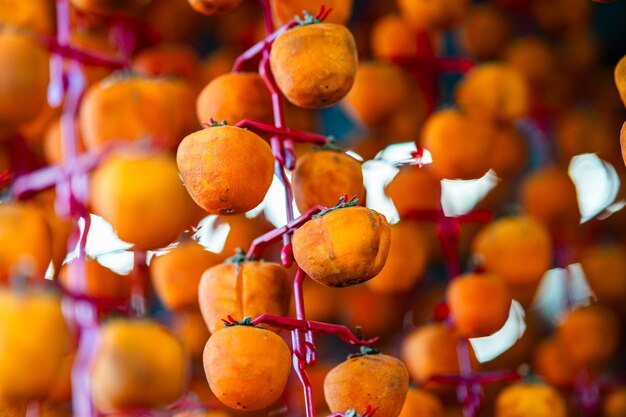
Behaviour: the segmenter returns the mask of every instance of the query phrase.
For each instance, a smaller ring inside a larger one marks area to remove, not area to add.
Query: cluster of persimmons
[[[303,387],[291,370],[299,358],[293,354],[288,332],[252,320],[264,314],[293,317],[293,281],[299,267],[307,276],[303,289],[307,320],[349,325],[359,337],[381,337],[375,345],[358,350],[319,335],[317,365],[306,367],[317,415],[360,416],[374,408],[376,417],[498,417],[626,416],[622,328],[626,319],[626,214],[609,205],[581,223],[584,197],[568,172],[573,157],[596,153],[608,171],[624,177],[619,128],[626,119],[626,56],[614,68],[604,68],[592,33],[592,0],[372,0],[354,8],[353,0],[69,0],[70,43],[75,48],[127,61],[124,70],[64,59],[66,74],[84,76],[84,92],[74,126],[76,152],[67,151],[64,103],[52,103],[52,53],[43,40],[56,38],[55,2],[51,0],[0,0],[0,173],[4,172],[0,205],[0,416],[77,416],[71,399],[79,382],[89,386],[90,400],[100,415],[226,416],[304,415]],[[33,191],[25,199],[12,196],[11,181],[45,166],[63,166],[68,177],[82,155],[104,155],[89,173],[85,212],[102,217],[135,254],[149,254],[131,275],[144,274],[150,278],[140,285],[151,300],[150,314],[100,312],[92,357],[86,368],[76,358],[80,338],[94,332],[68,320],[67,300],[128,305],[136,295],[137,278],[116,273],[106,265],[106,254],[72,255],[78,221],[59,212],[56,186]],[[277,205],[267,196],[277,171],[284,169],[268,136],[236,124],[244,120],[315,133],[320,130],[320,108],[347,115],[354,133],[327,145],[295,144],[295,163],[286,184],[300,213],[326,207],[291,231],[289,247],[295,261],[289,268],[281,263],[281,246],[272,243],[260,258],[245,255],[255,239],[275,228],[256,207]],[[443,184],[491,180],[491,189],[471,209],[490,213],[491,222],[454,222],[442,201],[451,198]],[[368,187],[363,167],[407,141],[428,152],[433,163],[422,159],[424,150],[392,166],[398,173],[379,190]],[[276,27],[290,27],[265,41],[267,66],[234,66],[237,56],[266,37],[263,11]],[[450,89],[442,52],[451,49],[475,62]],[[523,380],[457,389],[463,378],[509,369]],[[219,250],[211,251],[197,238],[207,227],[227,229]],[[132,25],[136,47],[131,55],[115,31]],[[537,299],[564,299],[565,307],[548,317]],[[380,213],[367,205],[383,193],[397,213]],[[581,264],[585,297],[577,296],[571,265]],[[218,45],[201,59],[198,38]],[[565,279],[548,287],[549,270],[562,271]],[[485,337],[498,353],[489,358],[480,352]],[[322,6],[333,9],[322,22],[313,16]],[[284,109],[285,126],[277,122],[278,99]],[[626,124],[621,128],[622,151],[626,160]]]

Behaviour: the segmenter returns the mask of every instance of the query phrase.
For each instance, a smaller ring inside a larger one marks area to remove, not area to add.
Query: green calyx
[[[321,145],[312,147],[314,151],[332,151],[344,153],[346,151],[337,145],[334,137],[330,136],[328,138],[328,143]]]
[[[318,213],[312,216],[313,219],[321,217],[335,210],[349,207],[353,207],[357,205],[359,200],[355,195],[352,199],[346,201],[342,196],[336,205],[321,211]]]
[[[242,320],[241,321],[237,321],[233,320],[231,316],[229,316],[229,321],[223,320],[224,322],[225,327],[243,326],[247,326],[256,328],[261,329],[267,329],[264,327],[253,324],[252,317],[248,316],[246,317]]]
[[[350,354],[348,355],[347,359],[351,359],[369,355],[372,355],[381,354],[381,352],[375,349],[368,346],[361,346],[359,352]]]
[[[221,120],[223,121],[219,122],[211,118],[209,123],[205,125],[208,127],[215,127],[226,126],[228,125],[226,120]]]
[[[303,17],[297,16],[294,17],[294,19],[297,23],[299,27],[318,23],[321,23],[321,20],[318,19],[314,16],[308,11],[307,10],[303,10]]]
[[[230,257],[225,260],[225,263],[229,264],[233,264],[234,263],[240,265],[245,262],[254,261],[256,260],[254,256],[250,257],[248,257],[242,248],[236,248],[234,256]]]
[[[364,417],[359,414],[358,414],[354,408],[351,408],[344,412],[344,417]]]

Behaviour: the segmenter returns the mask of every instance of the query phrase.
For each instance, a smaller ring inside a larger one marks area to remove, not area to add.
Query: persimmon
[[[581,222],[576,189],[566,170],[562,168],[549,166],[541,168],[525,178],[521,188],[522,200],[522,206],[526,214],[540,221],[549,229],[553,231],[571,231]]]
[[[62,139],[60,119],[57,119],[49,124],[43,139],[43,145],[44,157],[49,164],[61,164],[64,160],[64,147]],[[84,146],[78,125],[76,122],[75,127],[77,147],[77,153],[81,153],[85,152],[85,144]]]
[[[0,346],[0,398],[12,402],[42,400],[48,396],[56,383],[64,360],[70,352],[70,333],[62,313],[60,297],[47,291],[13,292],[6,289],[0,289],[0,338],[3,342]]]
[[[348,148],[350,151],[358,155],[365,161],[371,160],[375,158],[379,152],[383,150],[388,145],[388,141],[381,135],[374,134],[372,135],[368,135],[364,137],[358,138],[355,139]]]
[[[409,388],[405,402],[398,417],[444,417],[445,415],[443,404],[439,398],[433,394],[423,389],[413,388]]]
[[[4,417],[22,417],[26,416],[27,412],[27,402],[7,402],[3,400],[0,404],[0,414]]]
[[[416,88],[408,76],[398,67],[383,61],[374,61],[359,64],[353,86],[346,96],[343,103],[351,116],[366,126],[371,128],[380,127],[397,111],[411,99],[411,90]]]
[[[219,15],[229,13],[239,6],[242,0],[188,0],[191,7],[195,10],[200,13],[208,16]]]
[[[334,23],[344,25],[348,23],[352,12],[353,0],[324,0],[323,2],[319,0],[270,0],[271,11],[277,26],[281,26],[290,22],[296,16],[300,16],[304,10],[314,14],[318,12],[322,5],[333,10],[324,21],[327,23]]]
[[[206,342],[210,335],[200,312],[195,309],[188,309],[175,312],[172,318],[172,323],[171,327],[173,332],[180,340],[186,351],[193,359],[197,359],[201,358]]]
[[[526,115],[529,109],[529,92],[527,83],[521,73],[512,66],[502,63],[490,63],[478,66],[471,70],[457,86],[456,97],[458,102],[469,116],[480,120],[511,121]]]
[[[360,354],[352,354],[343,362],[331,370],[327,375],[324,382],[324,396],[331,412],[340,412],[353,408],[359,410],[363,410],[374,404],[379,407],[376,414],[382,417],[395,417],[399,415],[407,395],[409,380],[409,376],[405,365],[397,358],[383,354],[370,348],[362,348]]]
[[[158,249],[174,241],[187,225],[191,202],[180,180],[173,158],[165,154],[129,153],[112,155],[92,173],[90,202],[94,213],[111,223],[121,240],[134,244],[137,249]]]
[[[212,334],[225,327],[222,321],[230,315],[236,319],[240,320],[247,316],[255,317],[264,314],[284,315],[288,312],[290,299],[290,281],[285,269],[279,265],[274,263],[258,261],[240,261],[235,259],[231,262],[219,264],[205,271],[202,275],[198,290],[200,308],[205,321]]]
[[[33,119],[43,110],[46,102],[47,87],[49,78],[48,63],[48,53],[31,39],[27,36],[3,30],[0,34],[0,73],[2,73],[2,82],[0,86],[0,128],[15,126]]]
[[[168,309],[177,310],[198,305],[198,285],[205,270],[219,263],[222,258],[218,255],[208,251],[195,241],[190,240],[182,243],[168,252],[152,259],[150,265],[150,274],[153,285],[159,299]]]
[[[260,75],[256,73],[246,72],[231,72],[217,77],[208,83],[203,89],[197,99],[196,106],[196,114],[200,122],[207,122],[211,119],[220,121],[224,120],[231,125],[245,119],[273,124],[272,100],[269,91]]]
[[[86,92],[81,105],[79,121],[85,145],[89,149],[95,149],[114,141],[147,141],[158,146],[168,148],[174,148],[180,140],[181,127],[177,118],[176,107],[179,102],[174,102],[167,92],[168,79],[153,79],[141,76],[128,76],[115,74],[91,86]]]
[[[620,161],[615,140],[615,126],[604,112],[598,110],[594,108],[570,108],[560,112],[555,121],[555,134],[557,142],[560,160],[562,164],[568,164],[575,155],[594,152],[601,158],[612,163]]]
[[[373,55],[378,58],[406,57],[417,55],[418,51],[417,38],[411,26],[400,16],[396,14],[390,13],[378,18],[372,27],[370,37],[370,45]]]
[[[546,228],[536,220],[528,217],[505,217],[495,221],[481,230],[474,240],[473,249],[474,253],[480,257],[486,270],[500,277],[511,286],[524,285],[536,286],[551,265],[552,259],[552,246],[550,236]]]
[[[291,367],[291,353],[285,342],[276,334],[268,330],[247,325],[235,325],[215,333],[209,338],[203,355],[205,372],[211,389],[219,400],[230,407],[238,410],[251,411],[262,409],[274,403],[281,395],[286,385]],[[242,375],[245,375],[246,383],[242,383]]]
[[[566,403],[559,392],[551,386],[544,384],[530,384],[520,383],[508,387],[501,392],[497,399],[495,409],[495,417],[567,417],[567,412]]]
[[[293,28],[283,33],[274,41],[270,54],[271,69],[278,87],[289,101],[298,106],[306,108],[318,108],[330,106],[342,99],[348,92],[354,83],[358,63],[355,40],[350,32],[345,26],[331,23],[316,23]]]
[[[7,0],[3,2],[3,6],[0,10],[0,22],[7,25],[30,30],[31,32],[50,34],[54,33],[54,15],[52,3],[47,0],[36,0],[25,2],[18,0]]]
[[[512,300],[510,292],[507,286],[499,277],[489,274],[468,274],[457,277],[449,284],[446,297],[456,329],[463,337],[470,338],[489,336],[502,328],[508,319]]]
[[[426,103],[424,95],[419,88],[410,88],[407,94],[408,100],[379,127],[380,134],[386,136],[390,143],[401,143],[405,142],[409,139],[419,138],[426,116]]]
[[[491,150],[491,161],[490,165],[499,177],[505,180],[510,179],[522,171],[527,162],[529,151],[528,146],[524,139],[513,125],[505,124],[497,127],[493,146]]]
[[[162,407],[173,402],[182,395],[186,382],[188,368],[182,345],[167,329],[157,323],[140,319],[126,320],[116,319],[106,323],[102,327],[90,374],[93,401],[98,410],[105,412],[119,411],[130,408],[151,408]]]
[[[20,202],[5,202],[0,205],[0,282],[6,283],[12,275],[24,274],[30,277],[43,278],[52,256],[51,236],[44,212],[33,204]]]
[[[453,329],[442,323],[433,323],[421,327],[410,333],[403,341],[401,356],[406,365],[412,380],[428,383],[429,378],[435,375],[459,373],[459,366],[457,352],[457,345],[462,340],[460,334]],[[477,363],[472,352],[470,352],[473,365]]]
[[[394,293],[408,291],[421,279],[426,269],[430,254],[429,247],[431,241],[423,229],[413,222],[401,222],[391,225],[389,253],[384,266],[378,275],[366,283],[373,291],[383,293]]]
[[[516,40],[508,46],[504,54],[506,62],[522,74],[532,92],[541,95],[543,91],[552,87],[551,83],[555,77],[559,75],[559,67],[554,52],[548,43],[541,39],[536,37],[524,37]]]
[[[361,207],[347,207],[334,210],[310,220],[297,230],[293,236],[293,249],[294,257],[300,267],[313,279],[322,284],[333,287],[340,287],[352,285],[367,281],[377,275],[383,267],[388,254],[390,243],[390,228],[384,216],[372,210]]]
[[[459,24],[468,12],[470,4],[470,0],[443,0],[439,1],[421,0],[398,0],[397,3],[402,15],[411,25],[414,29],[419,30],[438,31],[448,29]]]
[[[614,312],[604,307],[596,305],[573,309],[564,317],[557,330],[556,337],[575,369],[581,369],[584,365],[591,372],[599,372],[617,351],[619,340],[619,324]]]
[[[365,189],[363,183],[363,175],[360,162],[338,150],[315,150],[306,154],[297,160],[292,180],[295,201],[300,212],[304,212],[316,205],[333,206],[342,195],[357,195],[359,199],[364,199]]]
[[[71,401],[72,391],[71,376],[75,358],[75,353],[73,352],[66,355],[62,361],[60,369],[55,382],[46,399],[46,402],[53,404],[67,403]]]
[[[618,388],[613,390],[605,397],[604,402],[602,408],[604,417],[623,417],[626,413],[626,390],[623,388]]]
[[[178,137],[175,142],[177,145],[181,138],[198,130],[200,126],[195,116],[194,112],[197,95],[196,86],[189,82],[181,78],[172,77],[163,80],[164,82],[162,88],[163,93],[171,100],[177,104],[174,108],[174,125],[178,133]]]
[[[217,77],[230,72],[234,62],[238,55],[234,49],[227,47],[222,47],[210,53],[201,61],[200,66],[199,84],[205,86]]]
[[[431,168],[433,174],[439,178],[454,179],[474,179],[482,177],[491,167],[491,150],[494,145],[496,132],[495,126],[489,123],[481,122],[471,118],[457,110],[443,110],[434,113],[427,119],[422,132],[421,145],[430,151],[433,161]]]
[[[626,107],[626,55],[620,59],[616,65],[614,71],[614,78],[616,87],[623,102]]]
[[[553,338],[546,340],[539,344],[535,350],[533,360],[533,371],[540,376],[548,383],[557,387],[567,388],[574,383],[576,375],[576,370],[572,364],[561,344],[558,340]]]
[[[55,273],[59,272],[68,252],[68,240],[72,231],[74,230],[75,225],[72,219],[61,217],[55,209],[56,189],[49,189],[38,193],[33,198],[33,200],[41,210],[46,219],[50,233],[50,238],[52,261]]]
[[[400,168],[398,173],[385,188],[385,193],[392,201],[401,218],[405,217],[411,210],[436,210],[440,208],[441,190],[440,180],[434,175],[430,167],[407,166]]]
[[[251,131],[230,126],[219,126],[205,129],[188,135],[181,143],[177,152],[177,161],[179,170],[188,191],[194,201],[208,212],[214,214],[226,214],[230,215],[243,213],[252,209],[261,203],[271,184],[273,177],[274,159],[269,146],[265,141]]]
[[[132,0],[121,2],[114,0],[71,0],[71,3],[78,8],[85,11],[108,15],[117,14],[135,13],[139,11],[151,2],[153,0]]]
[[[144,50],[139,53],[133,58],[132,65],[132,69],[141,74],[151,76],[172,76],[181,77],[194,83],[201,69],[197,52],[191,47],[185,44],[179,43],[164,43]]]
[[[361,327],[361,332],[364,338],[377,337],[387,337],[401,331],[403,322],[403,312],[401,308],[398,308],[399,302],[398,298],[392,294],[386,294],[374,292],[368,285],[356,285],[346,288],[342,288],[339,294],[339,303],[341,321],[346,324],[351,328]]]
[[[556,0],[549,2],[532,2],[530,9],[532,16],[537,24],[545,31],[551,33],[561,34],[569,32],[572,33],[578,32],[588,27],[592,10],[591,3],[583,0]]]
[[[87,258],[84,263],[85,281],[76,281],[77,277],[81,277],[80,272],[81,265],[75,260],[63,266],[59,273],[59,281],[64,288],[92,297],[119,298],[128,298],[130,295],[130,278],[118,274],[106,267],[102,265],[95,259]],[[76,288],[76,284],[84,285],[84,288]]]
[[[622,307],[626,301],[626,248],[622,245],[594,245],[587,248],[581,253],[580,262],[584,271],[586,280],[597,298],[599,302],[615,307]]]
[[[507,16],[499,7],[491,4],[481,4],[471,8],[469,12],[463,28],[464,39],[466,48],[471,55],[480,60],[492,59],[497,56],[509,40],[511,33],[511,25]]]

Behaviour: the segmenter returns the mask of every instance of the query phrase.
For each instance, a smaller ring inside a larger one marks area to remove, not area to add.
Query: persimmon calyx
[[[220,122],[216,120],[211,117],[208,123],[206,122],[201,123],[206,127],[214,127],[227,126],[228,124],[226,120],[223,120]]]
[[[303,18],[297,15],[293,18],[297,22],[297,26],[304,26],[319,23],[321,23],[321,20],[317,18],[308,11],[307,10],[303,10]]]
[[[351,359],[364,356],[371,355],[381,354],[381,352],[369,346],[360,346],[360,348],[359,352],[349,354],[347,358],[347,359]]]
[[[230,264],[235,263],[239,265],[240,265],[245,262],[255,261],[257,260],[255,256],[252,256],[248,257],[242,248],[236,248],[235,251],[235,255],[226,259],[225,262],[226,263]]]
[[[261,326],[255,325],[251,316],[248,316],[244,318],[244,319],[240,321],[236,321],[231,315],[228,315],[227,319],[221,319],[224,323],[225,327],[244,326],[254,327],[257,328],[261,329],[265,329],[267,328]]]
[[[355,194],[349,201],[346,194],[339,199],[338,203],[334,206],[323,210],[316,214],[311,217],[313,219],[321,217],[335,210],[349,207],[353,207],[357,205],[359,201],[358,197]]]

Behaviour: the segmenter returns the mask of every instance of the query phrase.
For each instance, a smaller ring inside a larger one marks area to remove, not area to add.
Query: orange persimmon
[[[188,355],[193,359],[198,359],[202,358],[202,354],[206,343],[210,335],[206,325],[200,312],[196,309],[179,310],[173,314],[171,328],[173,332],[180,340]]]
[[[431,241],[423,229],[413,222],[401,222],[391,225],[389,253],[385,264],[380,273],[366,283],[372,291],[382,293],[401,293],[409,290],[420,281],[426,269],[430,254],[429,245]]]
[[[200,71],[200,65],[197,52],[190,46],[180,43],[164,43],[144,50],[139,53],[133,58],[132,65],[132,69],[141,74],[151,76],[172,76],[181,77],[194,83]]]
[[[378,58],[386,58],[415,56],[418,52],[417,38],[411,27],[401,16],[391,13],[378,18],[371,29],[370,40],[370,45],[374,56]]]
[[[397,358],[380,353],[370,348],[362,348],[360,354],[351,354],[348,359],[331,370],[327,375],[324,382],[324,396],[331,412],[340,412],[350,409],[363,410],[375,403],[378,408],[376,413],[381,417],[395,417],[399,415],[407,395],[409,380],[409,376],[405,365]]]
[[[85,145],[89,149],[101,147],[112,141],[147,141],[160,147],[173,148],[179,143],[182,130],[176,109],[179,104],[178,100],[174,100],[167,87],[171,81],[166,79],[154,79],[141,76],[130,76],[113,74],[90,87],[86,92],[80,110],[79,121]]]
[[[88,12],[92,12],[100,14],[113,14],[113,15],[121,13],[134,13],[138,12],[153,0],[128,0],[121,2],[117,0],[71,0],[71,2],[75,7]]]
[[[7,401],[24,401],[43,400],[50,394],[56,383],[64,360],[70,352],[71,341],[70,333],[62,313],[60,297],[52,293],[37,291],[20,293],[1,289],[0,294],[0,359],[0,398]]]
[[[387,258],[390,244],[390,228],[384,216],[372,210],[361,207],[347,207],[333,210],[307,222],[293,234],[293,249],[294,257],[298,264],[312,279],[327,286],[338,287],[354,285],[371,279],[381,271]]]
[[[606,304],[620,308],[626,304],[626,248],[622,245],[593,245],[582,251],[580,260],[585,276],[586,280],[600,303]]]
[[[232,408],[245,411],[253,411],[262,409],[277,401],[285,388],[291,368],[291,351],[281,337],[268,330],[247,325],[236,325],[217,332],[210,337],[205,348],[203,358],[205,373],[212,391],[220,401]],[[245,375],[245,383],[242,383],[242,375]]]
[[[506,284],[499,277],[489,274],[467,274],[455,278],[448,286],[446,297],[456,329],[463,337],[472,338],[489,336],[502,328],[508,319],[512,300],[510,292]]]
[[[626,389],[622,388],[618,388],[612,391],[605,397],[602,408],[604,417],[623,417],[626,413]]]
[[[12,276],[22,274],[36,278],[43,278],[52,257],[52,247],[51,236],[44,212],[34,204],[19,202],[5,202],[0,205],[0,282],[6,283]]]
[[[525,213],[543,223],[549,230],[558,232],[571,231],[580,223],[580,214],[575,185],[564,168],[547,166],[539,169],[525,178],[521,186],[522,206]]]
[[[0,72],[2,76],[2,83],[0,83],[0,128],[11,127],[33,120],[44,108],[46,101],[47,87],[49,78],[48,61],[48,53],[28,36],[3,30],[0,34]]]
[[[363,183],[363,175],[360,162],[340,151],[330,150],[315,150],[306,154],[297,160],[292,180],[295,201],[299,211],[303,213],[316,205],[331,207],[336,204],[339,198],[344,195],[356,195],[361,201],[365,196],[365,189]]]
[[[471,2],[468,0],[439,0],[435,1],[427,0],[398,0],[397,3],[402,15],[411,25],[415,30],[427,30],[438,31],[448,29],[460,23],[468,12]]]
[[[434,176],[432,169],[428,167],[407,166],[400,168],[398,173],[385,188],[385,193],[392,201],[401,218],[406,216],[411,210],[437,210],[440,208],[441,190],[440,180]]]
[[[498,7],[489,3],[483,3],[472,8],[468,15],[463,28],[463,32],[465,45],[469,53],[477,59],[482,60],[491,59],[497,56],[509,40],[511,33],[511,25],[506,14]]]
[[[514,126],[510,124],[502,124],[497,127],[493,145],[490,151],[491,155],[491,159],[490,166],[500,178],[505,180],[510,179],[519,173],[523,169],[527,162],[529,150],[525,140]]]
[[[424,389],[413,388],[409,388],[405,402],[398,417],[444,417],[445,414],[443,405],[441,401],[438,397]]]
[[[208,16],[219,15],[229,13],[239,6],[242,0],[187,0],[193,9],[200,13]]]
[[[183,394],[188,372],[188,368],[182,344],[164,327],[157,323],[141,319],[125,320],[118,319],[107,322],[102,327],[91,370],[90,379],[94,404],[100,411],[107,412],[116,411],[132,408],[147,407],[151,408],[162,407],[173,402]]]
[[[417,88],[404,71],[398,67],[383,61],[364,62],[359,65],[353,85],[343,101],[344,106],[352,117],[368,127],[375,128],[387,123],[389,118],[409,102],[412,97],[411,92]]]
[[[60,119],[56,119],[49,124],[43,138],[43,148],[44,156],[48,164],[59,164],[64,162],[64,146],[61,131],[61,124]],[[75,123],[76,141],[78,154],[85,152],[85,146],[83,142],[81,132],[77,123]]]
[[[74,260],[61,268],[59,274],[59,280],[62,286],[68,290],[92,297],[117,298],[128,298],[130,295],[130,289],[131,285],[129,277],[119,275],[108,268],[102,265],[95,259],[87,258],[84,263],[86,282],[74,282],[79,273],[81,266],[78,260]],[[84,285],[84,288],[75,288],[76,284]]]
[[[357,70],[358,61],[355,41],[351,33],[345,26],[331,23],[317,23],[293,28],[283,33],[274,41],[270,54],[270,62],[273,75],[278,86],[289,102],[304,108],[318,108],[330,106],[342,99],[348,93],[354,82]]]
[[[91,206],[94,213],[111,223],[121,240],[134,244],[137,249],[155,249],[163,247],[174,241],[187,225],[192,202],[189,198],[178,175],[175,162],[168,154],[122,153],[112,155],[97,168],[92,175],[91,184]]]
[[[224,120],[229,124],[233,125],[245,119],[272,124],[273,120],[272,101],[270,93],[263,80],[259,74],[250,72],[231,72],[219,76],[210,81],[202,90],[197,99],[196,106],[196,114],[200,122],[209,122],[211,118],[219,122]]]
[[[614,69],[614,78],[616,87],[623,102],[626,107],[626,55],[620,59],[616,65]]]
[[[185,137],[178,148],[177,155],[178,167],[188,192],[196,203],[211,214],[240,214],[252,209],[262,202],[272,182],[274,167],[274,159],[269,146],[262,138],[250,131],[232,126],[218,126],[201,130]]]
[[[433,159],[431,167],[433,174],[439,178],[454,179],[474,179],[482,177],[491,167],[491,151],[496,140],[496,127],[492,124],[474,119],[457,110],[444,110],[433,113],[426,121],[422,133],[421,143],[423,147],[429,150]]]
[[[54,16],[53,3],[48,0],[33,0],[24,2],[23,0],[4,0],[0,12],[0,23],[9,26],[14,26],[22,29],[26,29],[35,33],[54,34]]]
[[[479,119],[483,122],[488,121],[512,121],[526,115],[529,109],[529,92],[527,82],[519,71],[510,65],[502,63],[489,63],[480,65],[471,70],[457,86],[456,97],[458,102],[470,117]]]
[[[150,275],[156,294],[167,309],[176,310],[188,307],[198,306],[198,287],[202,274],[209,268],[219,263],[222,259],[219,255],[208,251],[197,242],[191,240],[183,242],[169,251],[152,259],[150,265]]]
[[[290,300],[290,281],[286,270],[278,264],[260,261],[234,260],[232,262],[219,264],[206,270],[202,275],[198,290],[200,310],[209,329],[212,334],[225,327],[221,319],[226,319],[229,315],[236,319],[241,320],[248,316],[256,317],[265,314],[285,315],[288,311]]]
[[[473,250],[475,254],[479,256],[486,270],[500,277],[511,286],[524,285],[537,285],[546,271],[550,268],[552,260],[552,245],[550,236],[547,229],[536,220],[526,217],[507,217],[495,221],[481,230],[474,240]]]
[[[572,310],[564,317],[557,330],[556,337],[575,369],[581,369],[584,365],[591,373],[599,372],[617,351],[619,340],[619,323],[615,313],[611,310],[598,305],[593,305]]]
[[[340,314],[341,321],[351,328],[361,327],[362,336],[366,338],[377,337],[387,337],[401,331],[403,323],[403,310],[398,307],[399,298],[391,294],[385,294],[377,293],[371,290],[368,285],[356,285],[349,287],[340,289],[332,288],[334,291],[338,291]]]
[[[402,357],[413,381],[427,382],[430,377],[437,375],[459,373],[459,365],[456,346],[462,341],[460,334],[453,329],[442,323],[433,323],[421,327],[410,333],[404,340],[402,346]],[[471,360],[475,369],[476,360],[470,348]]]
[[[495,412],[495,417],[567,417],[567,409],[566,402],[558,391],[554,388],[545,384],[530,384],[520,383],[505,388],[499,395],[496,401]]]
[[[567,388],[574,383],[576,375],[576,371],[561,344],[558,340],[552,338],[541,342],[535,349],[533,360],[533,369],[535,373],[543,378],[548,383],[557,387]]]

